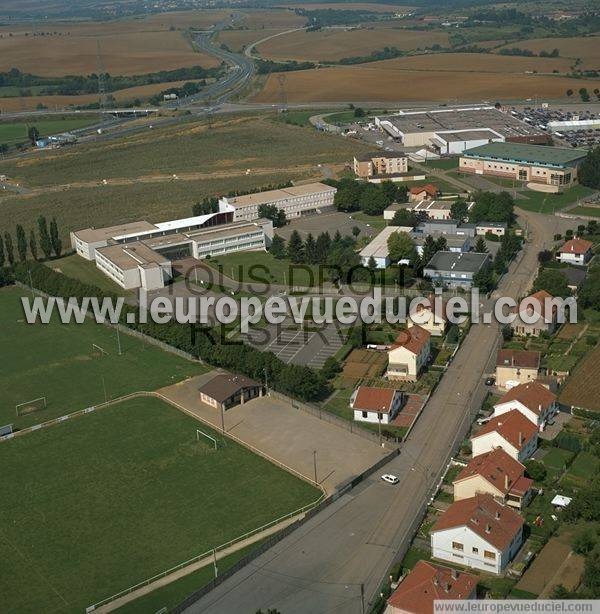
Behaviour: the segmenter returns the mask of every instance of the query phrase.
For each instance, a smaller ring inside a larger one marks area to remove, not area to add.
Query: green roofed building
[[[460,159],[459,168],[461,172],[483,175],[490,175],[528,182],[543,184],[556,187],[569,186],[577,181],[578,167],[586,156],[586,152],[582,150],[504,142],[495,142],[464,151]]]

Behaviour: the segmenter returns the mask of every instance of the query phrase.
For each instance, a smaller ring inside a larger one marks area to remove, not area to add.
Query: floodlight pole
[[[104,375],[101,376],[103,388],[104,393],[105,403],[108,402],[107,390],[106,387],[105,379]]]
[[[225,433],[225,426],[224,411],[224,407],[222,402],[221,404],[221,420],[222,432]]]
[[[316,485],[318,485],[317,470],[317,451],[313,449],[313,454],[314,474],[314,481]]]
[[[121,343],[120,338],[120,333],[118,328],[118,324],[115,326],[116,330],[117,337],[118,351],[118,352],[119,357],[122,353]]]
[[[215,579],[217,578],[218,574],[218,570],[216,554],[216,549],[213,549],[213,559],[214,575]]]
[[[31,295],[32,293],[32,298],[35,298],[35,293],[33,287],[32,277],[31,275],[31,271],[28,267],[28,276],[30,285]]]

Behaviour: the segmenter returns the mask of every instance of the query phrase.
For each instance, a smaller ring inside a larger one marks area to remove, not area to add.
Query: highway
[[[484,376],[492,370],[501,338],[499,325],[474,325],[424,410],[408,440],[403,444],[401,454],[356,488],[346,493],[290,535],[243,568],[186,610],[190,614],[224,614],[232,612],[254,612],[260,609],[275,608],[286,614],[359,614],[367,611],[389,569],[402,555],[408,545],[452,455],[456,451],[478,411],[485,396]],[[529,288],[537,269],[537,254],[552,221],[536,214],[520,212],[520,223],[530,229],[530,241],[502,281],[497,293],[518,298]],[[382,482],[378,476],[384,473],[393,473],[401,479],[396,487]]]

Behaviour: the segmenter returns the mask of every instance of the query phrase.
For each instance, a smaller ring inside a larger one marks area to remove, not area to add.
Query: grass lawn
[[[28,142],[28,129],[34,126],[39,130],[40,137],[44,137],[74,130],[98,123],[98,117],[90,117],[86,118],[70,118],[51,120],[36,120],[28,122],[15,122],[8,123],[0,122],[0,143],[11,145],[19,143]]]
[[[13,423],[17,429],[37,423],[105,401],[104,384],[107,398],[114,398],[139,390],[154,390],[206,371],[206,367],[183,359],[125,334],[121,334],[122,356],[118,355],[116,334],[114,330],[86,319],[84,324],[62,325],[56,317],[48,325],[40,324],[30,325],[25,322],[20,297],[29,296],[27,292],[12,287],[0,290],[0,312],[3,318],[0,333],[0,424]],[[42,396],[47,398],[47,408],[19,417],[15,417],[15,405]],[[108,356],[102,356],[92,350],[93,342],[109,352]]]
[[[309,109],[307,110],[294,110],[279,114],[278,119],[284,123],[299,126],[310,126],[310,122],[309,119],[314,116],[330,112],[329,110],[323,110]],[[324,118],[328,121],[329,121],[329,118]]]
[[[574,215],[578,215],[594,217],[600,217],[600,207],[582,206],[577,206],[568,212]]]
[[[232,278],[237,281],[259,284],[271,283],[283,285],[304,287],[316,285],[318,281],[318,267],[309,265],[293,265],[288,259],[277,259],[267,252],[258,251],[256,252],[239,252],[211,258],[203,261],[214,268],[222,270],[223,274]]]
[[[12,487],[5,490],[0,505],[1,540],[0,549],[4,570],[0,580],[4,613],[47,612],[82,612],[86,606],[196,555],[200,554],[318,499],[319,491],[229,440],[218,451],[196,440],[197,421],[156,399],[136,399],[0,445],[0,461],[5,479]]]
[[[581,488],[589,484],[590,477],[597,471],[600,461],[596,456],[586,451],[581,451],[573,461],[568,470],[561,480],[560,484],[574,488]]]
[[[419,560],[423,560],[428,561],[431,559],[431,554],[429,551],[418,548],[414,546],[412,546],[407,552],[402,562],[402,568],[406,570],[411,570],[416,564]]]
[[[561,194],[547,194],[530,190],[526,190],[522,193],[527,198],[517,199],[517,206],[523,209],[543,213],[553,213],[575,202],[579,199],[588,196],[595,191],[591,189],[580,185],[575,185]]]
[[[553,447],[548,450],[547,454],[543,456],[542,463],[548,468],[560,471],[564,470],[573,457],[575,453],[562,449]]]
[[[387,223],[382,216],[377,216],[369,215],[363,212],[352,212],[351,215],[352,219],[363,222],[370,225],[372,227],[377,230],[380,230],[386,227]]]
[[[73,254],[59,259],[45,262],[45,265],[69,277],[95,286],[103,290],[123,295],[127,293],[126,291],[99,270],[95,263],[87,260],[75,254]]]
[[[458,168],[459,158],[458,157],[454,158],[444,158],[437,160],[430,160],[424,163],[424,166],[438,169],[447,170]]]

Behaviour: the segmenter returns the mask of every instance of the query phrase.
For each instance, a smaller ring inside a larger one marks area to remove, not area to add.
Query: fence
[[[293,409],[298,409],[319,419],[349,431],[354,434],[374,442],[383,446],[397,446],[397,441],[389,437],[382,433],[380,438],[379,434],[372,432],[354,424],[352,420],[346,420],[324,409],[301,402],[286,396],[281,393],[274,391],[270,391],[271,396],[277,399],[285,402],[291,405]]]

